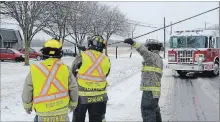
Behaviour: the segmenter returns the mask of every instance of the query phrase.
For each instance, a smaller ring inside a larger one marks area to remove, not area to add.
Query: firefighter
[[[62,53],[61,48],[62,46],[60,42],[54,39],[52,39],[47,41],[42,49],[42,53],[45,59],[44,61],[30,65],[30,71],[26,78],[22,94],[22,98],[23,104],[27,114],[31,114],[33,108],[36,113],[35,122],[41,121],[45,121],[49,122],[54,121],[69,121],[68,115],[69,109],[73,111],[76,107],[78,102],[78,86],[75,78],[72,74],[70,67],[62,63],[60,59],[62,57]]]
[[[103,53],[103,49],[104,49],[106,45],[104,44],[106,43],[102,36],[96,35],[88,39],[88,46],[86,50],[77,55],[72,65],[72,72],[77,79],[79,91],[79,96],[78,105],[74,112],[72,122],[85,122],[85,118],[87,110],[88,110],[89,114],[89,121],[92,122],[100,122],[104,121],[105,117],[104,116],[106,111],[106,107],[108,98],[106,90],[106,88],[108,84],[106,79],[110,71],[110,61],[108,57]]]
[[[162,122],[161,114],[160,113],[160,109],[158,104],[160,96],[160,90],[163,66],[163,62],[161,56],[160,57],[159,52],[161,49],[162,45],[156,41],[152,40],[153,41],[148,41],[145,45],[141,45],[140,43],[134,41],[133,39],[129,38],[127,39],[125,39],[124,42],[125,43],[132,45],[143,58],[144,60],[142,63],[143,67],[142,68],[142,73],[141,78],[142,76],[140,88],[143,92],[142,95],[141,106],[141,110],[142,114],[143,122]]]

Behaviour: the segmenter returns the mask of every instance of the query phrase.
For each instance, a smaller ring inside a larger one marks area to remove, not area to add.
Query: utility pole
[[[219,13],[218,11],[219,17],[219,28],[218,26],[219,32],[219,37],[220,35],[220,0],[219,2]],[[218,43],[219,41],[218,45],[219,43],[219,49],[220,47],[220,38],[218,38]],[[219,58],[220,56],[220,49],[219,51]]]
[[[170,31],[170,35],[172,35],[172,21],[170,24],[171,26]]]
[[[165,17],[164,18],[164,57],[165,59],[165,54],[166,50],[165,46],[166,38],[166,30]]]

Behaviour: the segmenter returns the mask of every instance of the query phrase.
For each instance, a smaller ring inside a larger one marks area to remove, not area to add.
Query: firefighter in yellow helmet
[[[31,65],[30,67],[30,71],[25,81],[23,90],[22,94],[22,98],[24,109],[26,110],[27,114],[31,114],[33,108],[36,113],[35,122],[42,121],[49,121],[47,122],[56,121],[69,121],[68,115],[69,109],[74,110],[77,105],[78,101],[78,88],[76,80],[74,76],[72,75],[70,67],[62,63],[60,59],[62,56],[62,46],[59,41],[55,40],[56,39],[52,39],[47,41],[41,51],[45,60]]]
[[[106,90],[107,85],[107,81],[106,79],[110,71],[110,61],[108,57],[103,53],[103,49],[105,48],[105,40],[100,36],[96,35],[88,39],[88,48],[84,51],[80,51],[82,52],[78,55],[77,55],[72,65],[72,71],[75,76],[77,79],[79,91],[79,100],[78,105],[73,115],[73,119],[72,122],[85,122],[85,118],[87,110],[88,110],[89,116],[89,122],[101,122],[103,121],[106,110],[106,106],[108,98]]]

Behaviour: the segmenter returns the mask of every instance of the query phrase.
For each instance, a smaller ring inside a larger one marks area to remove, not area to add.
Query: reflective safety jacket
[[[41,63],[37,63],[33,65],[31,65],[31,73],[33,85],[33,101],[34,109],[36,110],[37,114],[37,115],[44,116],[52,116],[64,114],[68,113],[69,98],[68,89],[68,85],[69,71],[67,66],[60,62],[60,60],[54,59],[47,59],[47,60]]]
[[[79,95],[81,99],[80,101],[85,104],[88,103],[94,103],[98,102],[107,101],[108,97],[107,99],[106,89],[107,85],[106,74],[108,74],[110,67],[110,62],[108,57],[103,53],[93,50],[88,50],[86,51],[82,51],[81,54],[82,60],[81,64],[82,63],[78,71],[77,78],[78,85],[79,89]]]
[[[143,58],[145,60],[142,63],[143,67],[142,65],[141,84],[140,90],[141,89],[143,91],[152,91],[154,98],[158,98],[160,97],[161,85],[161,80],[163,72],[163,61],[160,55],[159,56],[159,51],[157,52],[152,52],[148,50],[145,46],[140,44],[141,43],[135,42],[133,45],[134,49],[135,47],[136,49]]]

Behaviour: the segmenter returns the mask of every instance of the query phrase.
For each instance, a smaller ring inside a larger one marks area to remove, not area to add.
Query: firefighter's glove
[[[132,45],[134,44],[134,42],[132,38],[128,38],[124,40],[124,44],[125,43]]]
[[[86,49],[86,47],[81,45],[79,45],[77,44],[78,49],[82,50],[83,51],[87,50]]]

